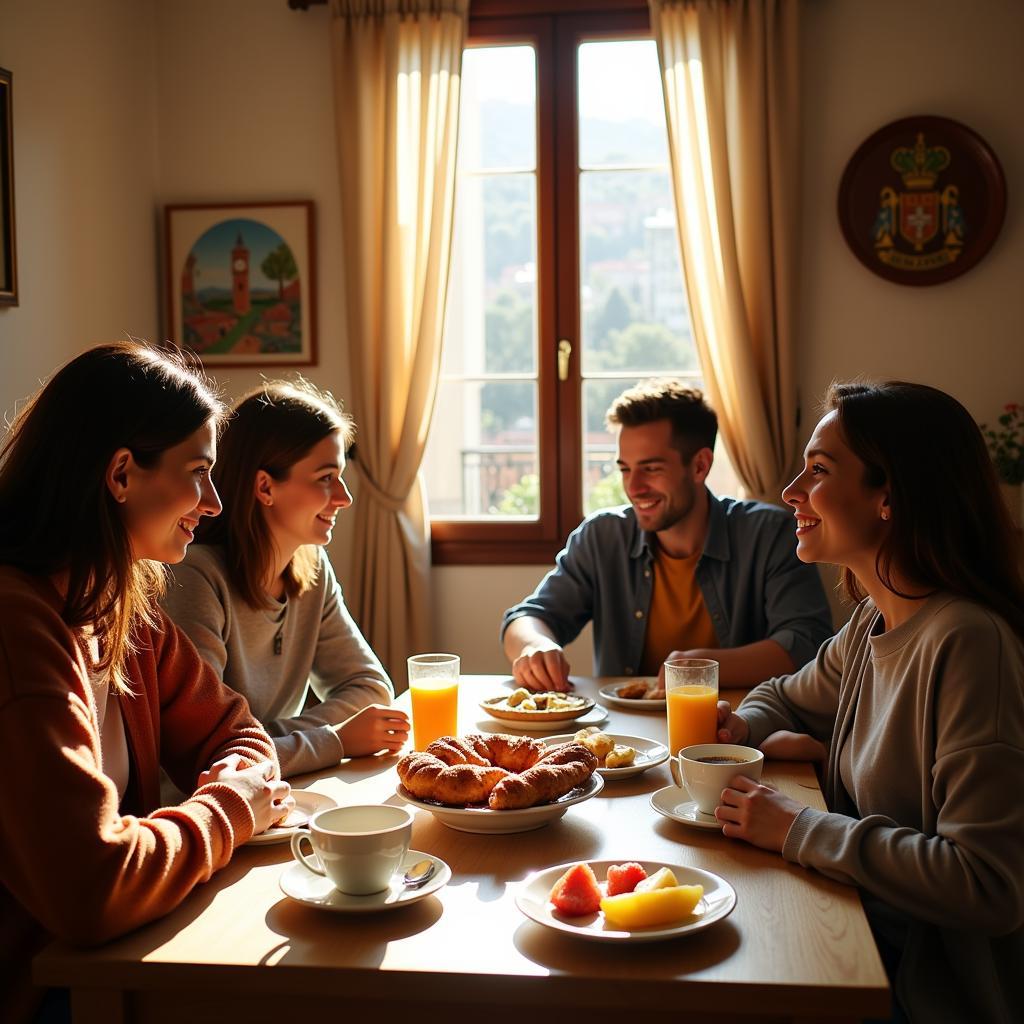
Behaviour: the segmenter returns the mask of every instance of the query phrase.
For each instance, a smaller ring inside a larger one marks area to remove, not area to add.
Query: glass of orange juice
[[[670,754],[674,756],[683,748],[695,744],[714,743],[717,738],[717,711],[719,663],[711,659],[678,658],[665,662],[665,683]]]
[[[412,710],[414,742],[414,750],[422,751],[432,742],[442,736],[457,734],[458,683],[460,672],[460,657],[453,654],[433,653],[416,655],[408,657],[408,671]]]

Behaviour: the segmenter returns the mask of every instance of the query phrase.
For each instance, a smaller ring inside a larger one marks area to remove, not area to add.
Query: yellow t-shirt
[[[640,670],[641,675],[656,676],[671,651],[718,647],[718,640],[694,573],[703,551],[681,558],[672,558],[659,548],[655,550],[653,587]]]

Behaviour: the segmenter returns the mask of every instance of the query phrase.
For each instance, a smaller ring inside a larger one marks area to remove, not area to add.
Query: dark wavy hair
[[[934,387],[892,380],[884,383],[833,383],[825,398],[825,410],[835,410],[843,440],[866,466],[866,486],[890,488],[891,518],[888,533],[875,562],[879,578],[890,591],[904,596],[893,581],[896,575],[919,587],[945,591],[974,600],[1000,614],[1024,640],[1024,583],[1020,568],[1020,538],[999,489],[997,478],[979,427],[959,401]],[[843,575],[843,586],[850,599],[861,600],[865,592],[848,568]]]
[[[271,380],[245,394],[235,406],[220,441],[218,460],[212,475],[225,509],[217,519],[203,520],[196,534],[201,543],[223,545],[229,579],[249,606],[255,609],[271,607],[265,589],[265,576],[274,559],[274,543],[255,489],[256,472],[262,469],[279,482],[287,479],[293,466],[310,452],[317,443],[336,431],[341,433],[344,446],[348,449],[356,435],[353,422],[330,393],[321,390],[300,377],[295,381]],[[285,589],[289,596],[298,596],[315,583],[319,561],[314,546],[299,548],[284,571]]]
[[[90,625],[101,641],[101,668],[110,668],[112,685],[122,690],[121,670],[132,647],[132,629],[138,618],[154,624],[155,601],[164,587],[164,566],[148,560],[135,560],[119,506],[106,484],[106,470],[116,450],[127,447],[142,468],[156,467],[164,451],[182,442],[212,419],[219,428],[224,409],[204,374],[177,349],[159,350],[134,340],[90,348],[60,369],[14,418],[0,451],[0,561],[35,575],[67,574],[67,590],[61,617],[72,629]]]
[[[718,426],[716,413],[707,403],[701,391],[675,378],[649,378],[626,390],[615,399],[606,413],[605,422],[609,428],[639,426],[665,419],[671,423],[673,444],[679,450],[684,462],[688,462],[699,449],[706,448],[714,450]]]

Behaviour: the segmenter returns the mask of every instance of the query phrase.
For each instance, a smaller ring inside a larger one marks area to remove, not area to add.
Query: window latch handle
[[[572,350],[572,345],[567,339],[561,339],[558,343],[558,352],[557,356],[558,364],[558,376],[560,381],[566,381],[569,377],[569,362]]]

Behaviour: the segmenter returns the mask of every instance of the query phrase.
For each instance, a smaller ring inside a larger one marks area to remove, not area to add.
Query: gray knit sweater
[[[939,594],[927,599],[909,621],[886,633],[874,603],[865,600],[837,636],[822,646],[817,658],[795,674],[766,681],[754,689],[739,709],[755,746],[777,728],[807,732],[830,745],[825,794],[829,813],[805,808],[791,827],[782,851],[785,858],[862,889],[868,914],[880,931],[901,943],[904,951],[895,988],[912,1022],[1018,1022],[1024,1019],[1024,648],[1002,618],[970,601]]]
[[[253,712],[274,740],[284,777],[317,770],[338,762],[344,755],[343,745],[332,728],[371,703],[389,704],[394,694],[391,683],[345,606],[340,587],[325,552],[320,548],[320,568],[315,586],[299,597],[274,601],[273,609],[253,610],[241,598],[227,579],[222,548],[194,543],[182,563],[172,567],[172,579],[162,604],[228,686],[245,696]],[[306,708],[310,688],[320,702]]]

